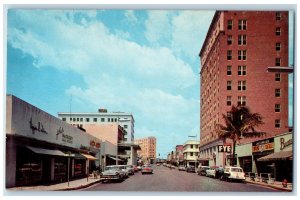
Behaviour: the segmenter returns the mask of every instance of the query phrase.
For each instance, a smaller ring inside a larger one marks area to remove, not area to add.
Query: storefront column
[[[75,159],[71,159],[71,177],[75,177],[74,176],[75,173],[74,173]]]
[[[257,169],[256,165],[253,154],[252,156],[252,171],[253,173],[257,173]]]
[[[87,158],[86,163],[86,168],[85,171],[86,169],[85,174],[88,175],[89,173],[89,160]]]
[[[51,161],[50,165],[51,163],[50,170],[50,180],[53,181],[54,181],[54,177],[55,163],[55,158],[51,158],[51,159],[50,163]]]
[[[16,146],[14,140],[10,138],[11,139],[7,139],[6,148],[6,186],[7,188],[16,186],[16,150],[17,152]]]

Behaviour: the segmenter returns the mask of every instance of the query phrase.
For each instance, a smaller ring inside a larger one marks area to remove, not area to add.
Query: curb
[[[250,184],[263,186],[271,188],[282,191],[288,192],[292,192],[292,189],[287,188],[283,188],[272,185],[268,185],[260,183],[249,181],[245,181]]]
[[[82,185],[70,188],[68,188],[53,190],[54,191],[66,191],[77,190],[89,187],[93,185],[101,182],[101,180],[99,180],[85,185]]]

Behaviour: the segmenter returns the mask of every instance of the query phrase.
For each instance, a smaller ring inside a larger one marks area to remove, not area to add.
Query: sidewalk
[[[246,182],[250,184],[254,184],[263,186],[273,188],[279,190],[288,192],[292,192],[293,188],[292,183],[288,183],[287,186],[287,188],[285,188],[283,187],[281,182],[276,181],[275,180],[273,184],[269,184],[264,182],[252,181],[247,178],[246,177]]]
[[[100,182],[100,179],[98,178],[92,178],[90,177],[89,179],[85,178],[71,181],[69,183],[69,187],[67,182],[51,185],[43,185],[33,186],[19,187],[9,188],[6,190],[11,191],[59,191],[76,190],[88,187],[92,185]]]
[[[52,185],[43,185],[35,186],[21,187],[17,187],[6,189],[9,191],[61,191],[76,190],[88,187],[92,185],[100,182],[100,178],[92,178],[90,177],[87,181],[87,178],[70,181],[68,187],[68,182],[61,183]],[[288,183],[287,189],[283,187],[281,182],[275,181],[274,184],[270,184],[263,182],[252,181],[246,178],[246,182],[250,184],[254,184],[272,188],[279,190],[288,192],[292,192],[292,183]]]

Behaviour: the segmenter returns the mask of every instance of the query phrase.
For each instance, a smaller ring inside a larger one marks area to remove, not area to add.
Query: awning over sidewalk
[[[40,154],[48,155],[61,156],[68,156],[68,155],[62,152],[63,151],[55,150],[45,149],[39,148],[28,146],[25,147],[27,148],[35,153]]]
[[[259,161],[269,161],[284,160],[291,160],[293,157],[293,152],[291,151],[280,151],[282,152],[278,152],[270,154],[266,156],[262,157],[256,160]]]
[[[80,153],[80,154],[89,160],[99,160],[97,158],[93,156],[88,154]]]

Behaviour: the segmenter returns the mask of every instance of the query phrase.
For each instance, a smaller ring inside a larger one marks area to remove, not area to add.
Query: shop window
[[[86,162],[85,159],[75,159],[74,162],[74,176],[79,176],[84,175],[85,163]]]
[[[54,169],[54,180],[58,181],[62,181],[66,179],[67,175],[67,161],[66,163],[67,159],[65,158],[61,158],[57,157],[55,158]]]

